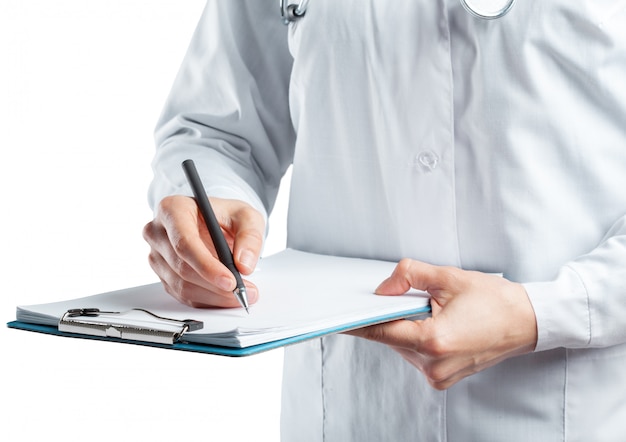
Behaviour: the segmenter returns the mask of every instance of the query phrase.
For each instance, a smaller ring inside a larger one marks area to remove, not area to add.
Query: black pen
[[[196,202],[203,217],[217,253],[220,260],[232,273],[236,280],[236,288],[233,292],[241,305],[249,314],[248,302],[246,290],[241,276],[235,265],[232,253],[228,245],[217,220],[201,181],[194,163],[190,158],[181,163],[193,192]]]

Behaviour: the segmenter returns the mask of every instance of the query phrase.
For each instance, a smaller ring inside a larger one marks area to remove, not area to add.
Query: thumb
[[[428,292],[432,294],[440,289],[445,285],[447,279],[447,273],[445,268],[409,259],[402,259],[395,268],[391,276],[381,283],[375,291],[376,294],[383,295],[400,295],[405,293],[412,288]]]
[[[391,276],[385,280],[376,288],[375,293],[378,295],[401,295],[407,292],[412,287],[411,280],[411,274],[412,274],[415,261],[407,259],[402,259],[394,269]]]
[[[254,271],[262,249],[264,237],[265,225],[264,217],[256,210],[247,204],[239,209],[233,216],[234,243],[233,248],[233,255],[237,266],[243,274],[249,274]]]

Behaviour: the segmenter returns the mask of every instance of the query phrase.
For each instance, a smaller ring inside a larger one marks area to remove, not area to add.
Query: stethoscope
[[[497,19],[507,14],[514,4],[515,0],[460,0],[460,2],[467,11],[473,15],[482,19]],[[280,0],[280,10],[281,16],[285,24],[296,21],[305,14],[307,5],[309,0],[301,0],[296,4],[289,4],[289,0]]]

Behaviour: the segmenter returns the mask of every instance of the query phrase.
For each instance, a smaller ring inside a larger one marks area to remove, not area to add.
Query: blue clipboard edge
[[[395,314],[376,317],[356,323],[351,323],[338,327],[334,327],[261,344],[241,348],[184,342],[178,342],[171,345],[106,337],[61,332],[54,326],[35,324],[18,321],[11,321],[6,324],[10,328],[29,331],[58,336],[114,342],[177,350],[211,354],[223,356],[237,357],[248,356],[298,343],[328,335],[347,331],[367,326],[410,317],[425,315],[430,313],[430,306]]]

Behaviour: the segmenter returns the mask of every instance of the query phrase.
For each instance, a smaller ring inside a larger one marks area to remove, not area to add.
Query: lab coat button
[[[426,150],[419,153],[416,158],[418,166],[425,171],[430,172],[437,168],[439,161],[439,156],[434,152],[430,150]]]

